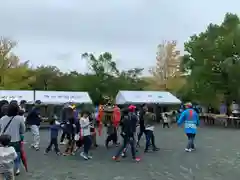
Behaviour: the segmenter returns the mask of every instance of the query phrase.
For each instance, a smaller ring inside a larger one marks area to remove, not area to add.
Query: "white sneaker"
[[[185,148],[186,153],[187,152],[191,152],[191,149]]]
[[[88,159],[92,159],[93,157],[89,155],[87,157]]]
[[[15,173],[17,177],[20,173],[20,170],[18,168]]]
[[[83,151],[82,153],[81,151],[80,156],[82,157],[86,160],[88,160],[88,158]]]

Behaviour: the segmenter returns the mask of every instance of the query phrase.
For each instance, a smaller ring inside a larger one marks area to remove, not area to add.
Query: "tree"
[[[150,84],[154,84],[152,85],[156,87],[153,89],[168,89],[167,85],[168,81],[175,80],[177,75],[178,76],[179,76],[180,58],[180,51],[176,50],[177,42],[175,41],[164,41],[162,44],[158,45],[158,48],[156,60],[156,64],[154,67],[150,68],[149,72],[151,73],[152,77],[150,80]]]
[[[66,73],[62,72],[56,66],[40,66],[36,68],[30,67],[28,61],[22,62],[17,55],[12,52],[13,48],[18,44],[16,42],[6,38],[0,38],[0,89],[22,89],[45,90],[77,91],[88,91],[94,103],[101,103],[105,95],[113,99],[119,90],[140,90],[145,86],[144,81],[140,78],[143,69],[135,68],[123,71],[119,71],[115,62],[112,57],[112,54],[108,52],[103,53],[96,57],[92,54],[88,53],[84,53],[82,56],[89,64],[90,73],[85,73],[85,74],[74,71]]]
[[[221,25],[211,24],[208,27],[206,31],[201,33],[197,35],[193,35],[188,42],[185,43],[185,51],[188,53],[184,55],[181,67],[183,71],[190,73],[190,75],[187,80],[188,84],[187,83],[188,88],[184,87],[193,96],[199,101],[205,103],[213,102],[218,103],[220,99],[217,97],[224,97],[224,101],[225,100],[229,102],[235,98],[239,98],[239,94],[240,86],[237,82],[240,77],[240,74],[238,70],[240,67],[240,34],[239,25],[240,21],[237,15],[227,13],[223,22]]]
[[[141,74],[143,69],[136,68],[123,71],[119,71],[115,62],[112,58],[112,57],[111,53],[107,52],[104,53],[99,55],[97,59],[93,54],[85,53],[81,56],[88,62],[91,73],[87,75],[86,80],[84,80],[85,87],[88,87],[90,95],[95,98],[99,102],[103,101],[104,97],[109,97],[112,99],[114,98],[119,90],[128,90],[141,89],[144,85],[143,81],[139,77]]]
[[[15,88],[22,89],[29,89],[29,83],[33,81],[34,81],[34,77],[29,74],[29,72],[28,61],[26,61],[21,63],[18,57],[12,52],[13,48],[15,48],[17,44],[16,42],[6,38],[1,37],[0,40],[0,88],[3,89],[17,89]]]
[[[35,76],[37,80],[30,85],[35,89],[40,90],[55,90],[54,84],[62,74],[58,68],[54,66],[40,66],[33,70],[32,71],[32,72]],[[65,84],[65,87],[67,82],[61,83],[64,84]]]

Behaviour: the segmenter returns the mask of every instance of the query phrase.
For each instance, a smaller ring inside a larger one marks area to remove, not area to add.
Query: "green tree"
[[[182,70],[191,74],[187,77],[187,83],[185,87],[184,86],[185,94],[189,94],[194,100],[200,101],[204,103],[208,103],[213,102],[218,103],[219,99],[218,96],[223,96],[225,100],[230,101],[235,98],[238,98],[239,96],[240,85],[236,83],[240,76],[240,72],[236,70],[240,68],[240,32],[239,25],[240,21],[237,15],[233,14],[227,13],[223,22],[222,25],[210,24],[205,32],[192,36],[189,41],[185,43],[185,50],[187,53],[183,58],[181,65]]]
[[[6,38],[0,37],[0,89],[28,89],[30,88],[29,83],[30,83],[34,81],[34,76],[31,76],[29,69],[28,62],[20,62],[20,61],[17,55],[16,55],[12,52],[13,48],[15,48],[17,44],[16,42]]]
[[[94,102],[99,102],[103,101],[104,97],[107,96],[111,98],[114,98],[118,91],[121,90],[130,90],[139,89],[143,88],[144,84],[144,82],[140,77],[141,74],[143,69],[136,68],[123,71],[121,71],[117,68],[117,64],[116,63],[113,59],[111,53],[107,52],[104,53],[99,55],[98,59],[92,54],[84,53],[81,57],[88,61],[89,67],[90,71],[91,69],[91,73],[85,75],[85,79],[82,82],[87,89],[91,96],[92,97],[97,101]]]

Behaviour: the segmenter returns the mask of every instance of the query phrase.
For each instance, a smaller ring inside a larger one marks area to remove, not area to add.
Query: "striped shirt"
[[[17,154],[14,148],[12,147],[0,147],[0,173],[4,173],[10,171],[12,171],[14,166],[14,161],[17,157]]]

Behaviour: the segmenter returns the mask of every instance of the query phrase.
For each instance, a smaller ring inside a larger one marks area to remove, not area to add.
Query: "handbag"
[[[3,130],[1,134],[2,135],[5,133],[12,121],[15,116],[13,116],[7,124]]]

